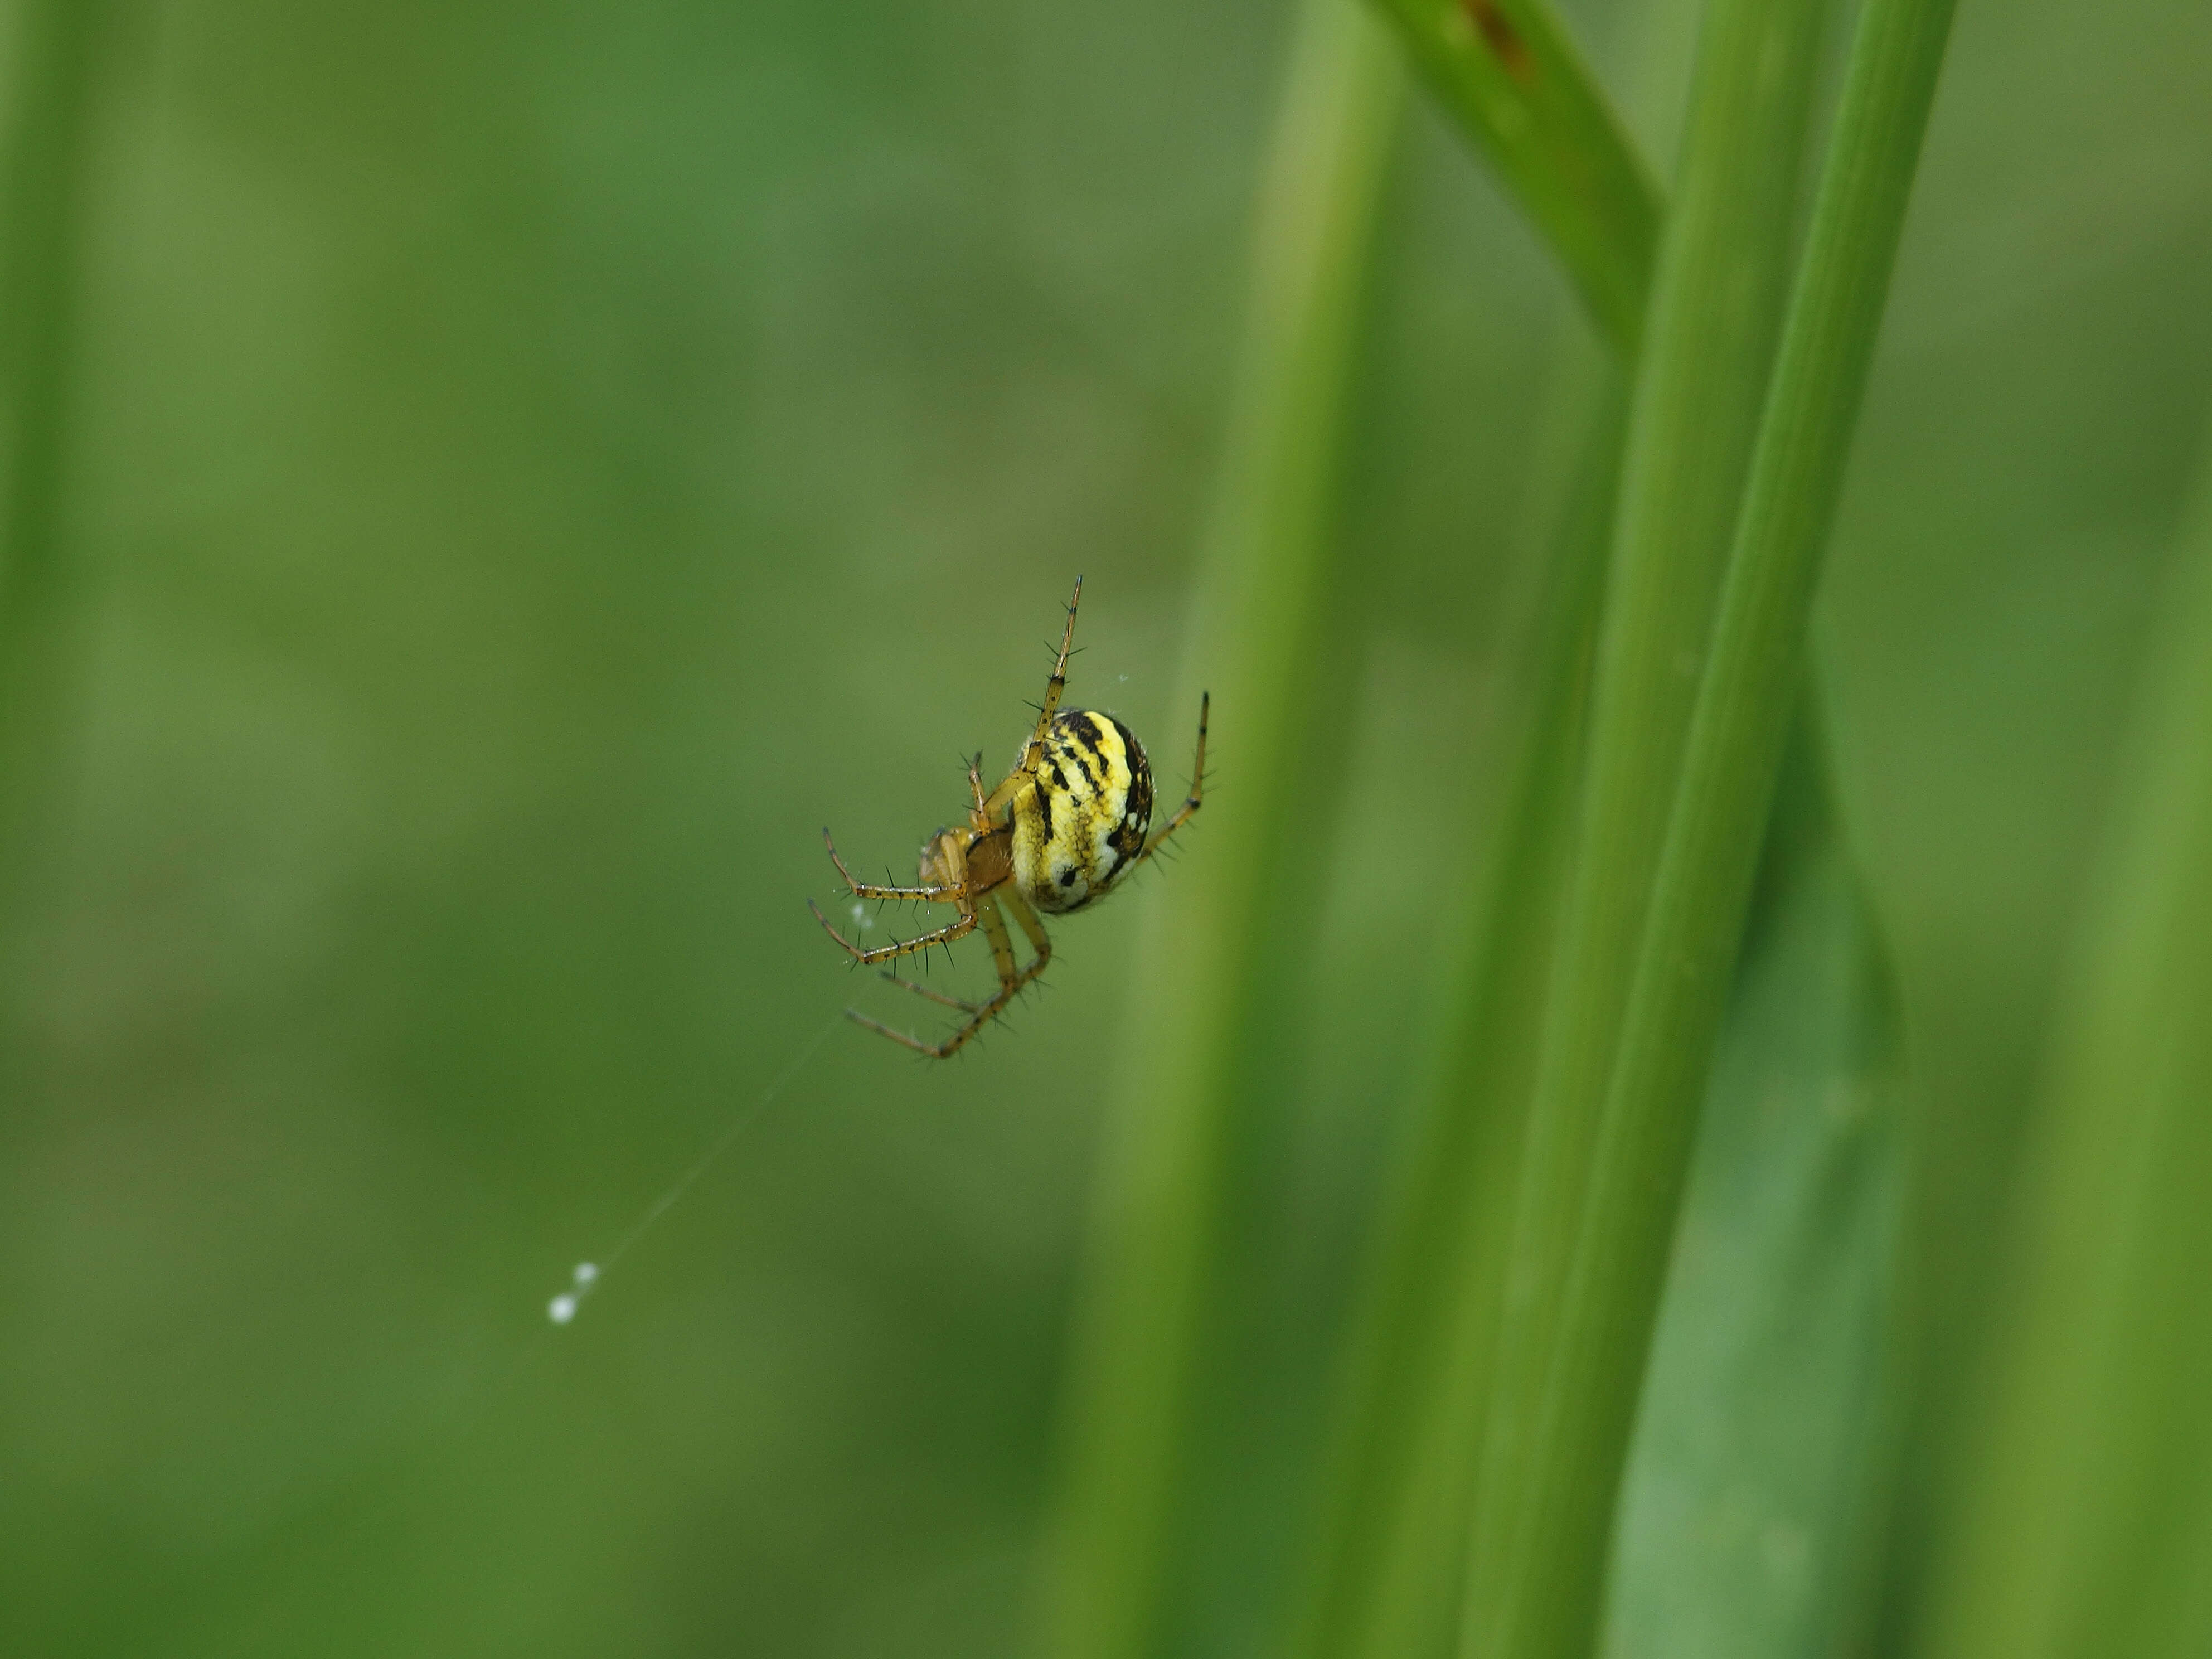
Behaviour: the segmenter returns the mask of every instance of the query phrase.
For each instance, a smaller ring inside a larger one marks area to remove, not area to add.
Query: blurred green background
[[[1291,21],[1273,3],[255,4],[115,5],[94,37],[76,180],[56,593],[35,622],[57,655],[8,898],[0,1188],[0,1647],[15,1654],[1014,1654],[1031,1628],[1066,1326],[1139,902],[1058,927],[1051,990],[959,1063],[935,1068],[843,1024],[562,1332],[542,1311],[576,1261],[600,1256],[852,998],[904,1018],[815,933],[802,901],[831,890],[817,836],[904,872],[921,836],[962,806],[961,751],[1010,758],[1073,575],[1087,575],[1073,699],[1120,712],[1179,782],[1191,723],[1173,683],[1243,314],[1253,198]],[[1899,1536],[1925,1528],[1986,1304],[2045,1021],[2212,389],[2212,12],[2188,0],[2022,3],[1960,13],[1839,525],[1820,621],[1846,820],[1903,986],[1919,1158],[1908,1201],[1921,1376]],[[1361,581],[1337,629],[1297,840],[1299,1022],[1255,1237],[1249,1517],[1215,1573],[1224,1607],[1191,1651],[1267,1652],[1239,1607],[1282,1581],[1372,1182],[1407,1075],[1498,621],[1550,340],[1585,325],[1542,248],[1459,140],[1415,98],[1389,184],[1340,530]],[[1676,88],[1689,40],[1625,8],[1569,9],[1606,79]],[[1237,710],[1215,708],[1217,787],[1237,788]],[[1910,1547],[1887,1594],[1895,1632],[1915,1621]],[[1151,880],[1141,904],[1206,877],[1198,854]],[[1671,155],[1670,99],[1653,97],[1640,137]]]

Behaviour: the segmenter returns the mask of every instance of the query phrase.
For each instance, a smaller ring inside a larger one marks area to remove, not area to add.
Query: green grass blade
[[[1579,675],[1565,671],[1556,640],[1534,659],[1547,707],[1522,733],[1545,758],[1504,793],[1498,889],[1466,903],[1459,971],[1445,973],[1450,1031],[1421,1100],[1408,1174],[1390,1217],[1356,1349],[1303,1653],[1376,1655],[1437,1652],[1457,1614],[1465,1559],[1465,1510],[1474,1474],[1486,1378],[1501,1297],[1501,1227],[1512,1195],[1498,1176],[1512,1165],[1524,1120],[1529,1033],[1540,1024],[1540,977],[1553,922],[1549,895],[1563,870],[1580,714]],[[1790,833],[1821,849],[1793,865],[1811,892],[1793,934],[1774,946],[1805,996],[1799,1027],[1832,1021],[1837,1031],[1881,1029],[1892,1014],[1872,932],[1829,821],[1826,789],[1813,787]],[[1801,1616],[1814,1603],[1808,1588],[1832,1591],[1849,1541],[1838,1534],[1863,1490],[1857,1469],[1738,1457],[1727,1474],[1739,1485],[1750,1475],[1821,1510],[1789,1610]],[[1806,1099],[1868,1093],[1875,1085],[1853,1054],[1807,1060],[1792,1076]],[[1741,1303],[1695,1276],[1672,1298],[1670,1318],[1692,1333],[1728,1319]],[[1769,1176],[1786,1183],[1820,1147],[1770,1137],[1757,1143]],[[1472,137],[1496,155],[1495,103],[1462,97],[1449,104]],[[1611,501],[1619,456],[1610,450],[1584,469],[1583,500]],[[1846,1442],[1861,1429],[1864,1398],[1847,1389],[1836,1402],[1837,1433]],[[1760,1054],[1781,1039],[1747,1013],[1735,1045]],[[1869,1339],[1851,1379],[1863,1383],[1880,1370],[1881,1344],[1862,1322],[1851,1328]],[[1676,1585],[1683,1563],[1646,1550],[1636,1559]],[[1735,466],[1744,465],[1752,410],[1740,403]],[[1887,1165],[1862,1158],[1873,1206]],[[1667,1467],[1677,1480],[1711,1477],[1675,1458]],[[1778,274],[1766,304],[1769,337],[1778,306]],[[1820,770],[1817,745],[1803,756],[1808,777]],[[1715,1609],[1753,1629],[1735,1602]],[[1770,172],[1766,189],[1778,197],[1789,180]],[[1667,1627],[1656,1621],[1643,1630],[1648,1642]],[[1878,1226],[1869,1249],[1888,1241]]]
[[[1172,892],[1151,894],[1138,958],[1135,1003],[1113,1089],[1109,1147],[1071,1384],[1068,1461],[1042,1648],[1060,1659],[1127,1659],[1157,1643],[1189,1455],[1189,1420],[1204,1373],[1208,1304],[1239,1144],[1237,1079],[1249,1068],[1249,1024],[1265,968],[1264,919],[1285,874],[1283,836],[1304,786],[1299,736],[1315,689],[1309,670],[1328,627],[1334,544],[1329,533],[1345,414],[1381,184],[1402,97],[1395,49],[1378,27],[1348,0],[1307,0],[1261,210],[1250,328],[1218,507],[1201,571],[1201,599],[1182,702],[1194,711],[1201,688],[1212,690],[1216,751],[1235,771],[1235,786],[1209,799]]]
[[[1547,1021],[1542,1065],[1516,1203],[1507,1309],[1478,1504],[1467,1642],[1470,1654],[1511,1656],[1579,1652],[1593,1630],[1612,1492],[1562,1494],[1554,1465],[1573,1462],[1584,1423],[1549,1425],[1555,1320],[1584,1212],[1589,1169],[1697,685],[1691,671],[1702,659],[1780,324],[1813,73],[1826,10],[1819,4],[1717,0],[1703,30],[1674,206],[1669,218],[1636,393],[1599,650],[1576,871]],[[1607,1450],[1616,1473],[1627,1425]]]
[[[1495,823],[1441,951],[1436,1013],[1408,1134],[1351,1342],[1322,1524],[1297,1650],[1308,1656],[1442,1653],[1455,1632],[1465,1566],[1466,1523],[1480,1443],[1480,1406],[1498,1312],[1498,1273],[1540,1021],[1544,974],[1565,873],[1587,679],[1625,412],[1624,382],[1593,361],[1564,364],[1562,394],[1583,452],[1565,473],[1565,501],[1536,505],[1543,580],[1526,644],[1505,662],[1499,696],[1504,753],[1469,788],[1468,820]]]
[[[1346,1349],[1317,1533],[1293,1650],[1303,1656],[1443,1654],[1454,1644],[1465,1582],[1467,1534],[1511,1199],[1541,1020],[1546,974],[1571,848],[1589,654],[1620,463],[1626,382],[1605,374],[1582,338],[1563,333],[1556,348],[1553,392],[1524,513],[1540,597],[1522,644],[1501,664],[1490,722],[1503,741],[1468,785],[1472,877],[1449,902],[1422,1065]],[[1547,184],[1577,174],[1572,146],[1593,143],[1616,156],[1611,172],[1639,185],[1607,202],[1562,194],[1575,214],[1617,253],[1604,276],[1579,284],[1616,356],[1631,356],[1648,295],[1656,196],[1598,89],[1571,62],[1583,119],[1558,155],[1524,147],[1514,184],[1533,216]],[[1465,25],[1469,15],[1399,5],[1394,11],[1452,114],[1480,154],[1502,160],[1530,137],[1521,87]],[[1571,270],[1576,252],[1554,246]]]
[[[1607,1589],[1606,1659],[1820,1659],[1838,1650],[1838,1634],[1863,1626],[1870,1527],[1888,1455],[1893,1272],[1904,1171],[1894,988],[1823,787],[1820,748],[1808,738],[1792,747],[1711,1079],[1622,1493]]]
[[[40,3],[23,8],[15,22],[10,115],[0,174],[0,376],[5,376],[0,409],[9,465],[4,521],[7,588],[15,595],[33,594],[52,580],[55,524],[58,515],[63,416],[76,322],[87,125],[104,6]]]
[[[1463,1591],[1468,1511],[1480,1443],[1481,1404],[1499,1305],[1499,1270],[1541,1018],[1545,972],[1567,869],[1588,670],[1620,462],[1626,380],[1607,373],[1587,336],[1564,331],[1555,346],[1553,385],[1523,507],[1524,586],[1534,599],[1518,646],[1497,666],[1485,721],[1498,738],[1468,784],[1471,876],[1449,900],[1409,1120],[1382,1201],[1342,1370],[1316,1536],[1293,1650],[1303,1656],[1442,1654],[1453,1644]],[[1575,198],[1575,209],[1628,255],[1612,265],[1610,313],[1592,316],[1614,356],[1631,356],[1649,290],[1656,193],[1597,87],[1568,58],[1583,118],[1565,145],[1595,143],[1616,156],[1611,171],[1638,187],[1615,198],[1620,214],[1595,198]],[[1499,64],[1463,27],[1467,15],[1398,6],[1395,15],[1477,153],[1500,159],[1530,132],[1510,77],[1494,97],[1473,94]],[[1525,148],[1515,185],[1532,217],[1545,181],[1577,174],[1571,152],[1540,159]]]
[[[0,485],[0,746],[6,830],[20,830],[39,760],[30,749],[42,724],[41,704],[54,690],[53,665],[45,660],[61,647],[45,634],[60,579],[58,550],[71,373],[76,353],[88,127],[109,8],[102,4],[47,3],[26,6],[14,20],[10,118],[0,163],[0,426],[5,483]]]
[[[2028,1171],[2010,1308],[1988,1406],[1990,1429],[1966,1490],[1926,1652],[1968,1659],[2121,1653],[2148,1659],[2202,1652],[2212,1601],[2212,1326],[2203,1293],[2212,1273],[2212,461],[2196,524],[2180,550],[2167,622],[2126,760],[2087,951],[2063,1010],[2051,1091]]]
[[[1552,247],[1604,333],[1626,356],[1634,356],[1641,337],[1661,217],[1658,191],[1568,34],[1543,0],[1378,0],[1397,25],[1419,70],[1437,96],[1478,141]]]
[[[1662,1267],[1750,891],[1756,856],[1803,667],[1810,603],[1862,395],[1949,27],[1951,0],[1872,0],[1862,15],[1784,341],[1760,433],[1643,940],[1601,1133],[1591,1150],[1589,1204],[1559,1312],[1557,1350],[1535,1430],[1534,1547],[1512,1611],[1510,1653],[1579,1652],[1599,1577],[1591,1549],[1609,1513],[1657,1303]]]

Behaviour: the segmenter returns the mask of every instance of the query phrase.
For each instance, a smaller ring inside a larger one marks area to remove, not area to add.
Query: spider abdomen
[[[1144,849],[1152,805],[1152,783],[1145,751],[1134,735],[1113,715],[1079,709],[1059,714],[1046,732],[1042,763],[1011,805],[1012,873],[1017,889],[1037,910],[1051,913],[1072,912],[1105,892]]]

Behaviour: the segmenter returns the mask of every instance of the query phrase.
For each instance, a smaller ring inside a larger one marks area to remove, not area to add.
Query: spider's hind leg
[[[1188,822],[1201,807],[1206,759],[1206,751],[1210,707],[1210,692],[1202,693],[1200,712],[1192,783],[1186,800],[1161,828],[1152,835],[1131,866],[1150,858],[1173,834]]]

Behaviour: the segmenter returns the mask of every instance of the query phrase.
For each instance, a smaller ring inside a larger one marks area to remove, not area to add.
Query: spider
[[[1082,586],[1079,576],[1068,605],[1063,637],[1036,724],[1011,773],[987,794],[981,783],[980,754],[967,765],[971,805],[965,824],[936,831],[921,849],[917,886],[865,884],[852,878],[825,827],[823,836],[833,863],[855,899],[908,899],[951,903],[958,914],[947,926],[880,947],[862,948],[841,937],[811,898],[808,905],[826,932],[858,963],[872,965],[964,937],[981,925],[989,942],[1000,985],[995,995],[978,1003],[945,995],[885,969],[884,977],[921,997],[964,1012],[967,1020],[943,1042],[933,1045],[848,1008],[849,1018],[926,1055],[945,1059],[959,1050],[1044,970],[1052,950],[1038,914],[1066,915],[1091,904],[1114,889],[1196,813],[1200,805],[1210,694],[1202,695],[1193,781],[1188,799],[1157,832],[1147,834],[1153,802],[1152,778],[1144,749],[1128,728],[1109,714],[1087,710],[1059,712]],[[1034,950],[1032,961],[1018,968],[1001,908],[1011,913]]]

